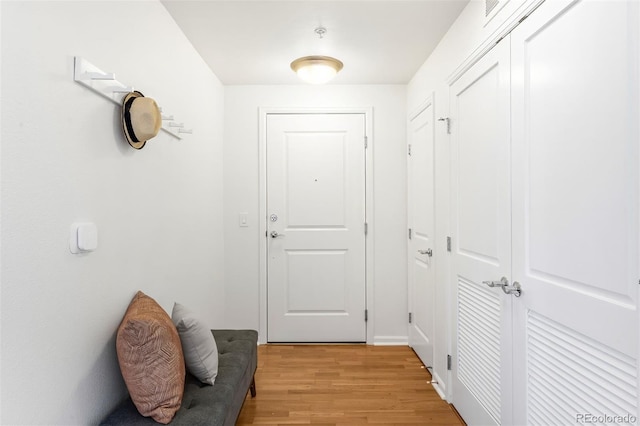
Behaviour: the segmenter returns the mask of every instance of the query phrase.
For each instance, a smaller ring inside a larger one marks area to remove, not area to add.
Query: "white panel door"
[[[640,54],[638,1],[567,1],[553,0],[545,3],[512,33],[513,97],[513,278],[522,284],[522,296],[514,302],[515,357],[519,364],[515,370],[516,424],[569,424],[592,423],[586,416],[638,416],[638,247],[638,211],[639,79],[638,59]],[[619,419],[604,423],[629,423]]]
[[[366,342],[365,300],[365,114],[268,114],[267,119],[267,141],[268,283],[268,342]]]
[[[435,293],[433,260],[434,210],[434,116],[433,105],[430,101],[425,108],[409,122],[409,138],[410,148],[408,165],[409,213],[408,221],[411,233],[408,245],[409,261],[408,271],[409,285],[409,310],[411,314],[411,321],[409,325],[409,343],[425,365],[430,368],[433,364],[434,304]]]
[[[452,137],[452,247],[454,298],[456,302],[453,321],[452,402],[469,425],[507,424],[511,422],[511,296],[506,296],[500,287],[488,287],[483,281],[499,281],[503,277],[509,279],[511,272],[510,139],[509,103],[510,91],[509,41],[507,37],[498,44],[450,87],[451,101],[450,105]]]

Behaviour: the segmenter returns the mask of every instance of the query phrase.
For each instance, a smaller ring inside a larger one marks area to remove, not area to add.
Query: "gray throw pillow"
[[[186,366],[189,372],[202,382],[208,384],[213,385],[218,371],[218,352],[215,340],[210,329],[190,311],[179,303],[175,303],[172,312],[172,320],[176,327],[181,341]]]

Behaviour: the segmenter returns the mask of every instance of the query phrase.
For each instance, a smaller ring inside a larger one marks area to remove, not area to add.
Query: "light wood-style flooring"
[[[261,345],[258,349],[258,365],[256,376],[257,397],[251,398],[248,394],[238,420],[237,425],[266,424],[273,425],[277,424],[350,425],[356,424],[421,425],[459,425],[464,424],[448,404],[440,398],[429,382],[431,377],[413,351],[408,347],[352,345]]]

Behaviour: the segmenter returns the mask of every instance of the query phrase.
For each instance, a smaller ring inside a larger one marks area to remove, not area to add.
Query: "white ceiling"
[[[298,57],[312,55],[334,56],[344,62],[344,68],[332,82],[336,84],[406,84],[424,62],[469,0],[342,0],[338,1],[320,0],[297,0],[281,1],[259,0],[161,0],[166,8],[206,62],[225,85],[266,84],[300,84],[288,65]],[[328,31],[322,40],[313,31],[319,26],[325,27]]]

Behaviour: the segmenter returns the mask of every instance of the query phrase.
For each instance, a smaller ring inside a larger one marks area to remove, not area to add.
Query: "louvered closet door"
[[[490,425],[510,422],[511,396],[511,306],[513,297],[507,296],[497,287],[491,288],[481,282],[511,277],[510,156],[509,86],[509,38],[502,41],[451,86],[452,163],[453,263],[455,294],[454,334],[452,368],[453,404],[468,424]]]
[[[515,424],[539,425],[591,423],[588,416],[638,416],[638,233],[639,79],[638,58],[640,53],[638,1],[565,1],[555,0],[546,2],[512,33],[513,225],[513,278],[522,284],[523,294],[514,303],[515,368],[514,372]],[[605,423],[625,423],[624,418],[609,417]]]

